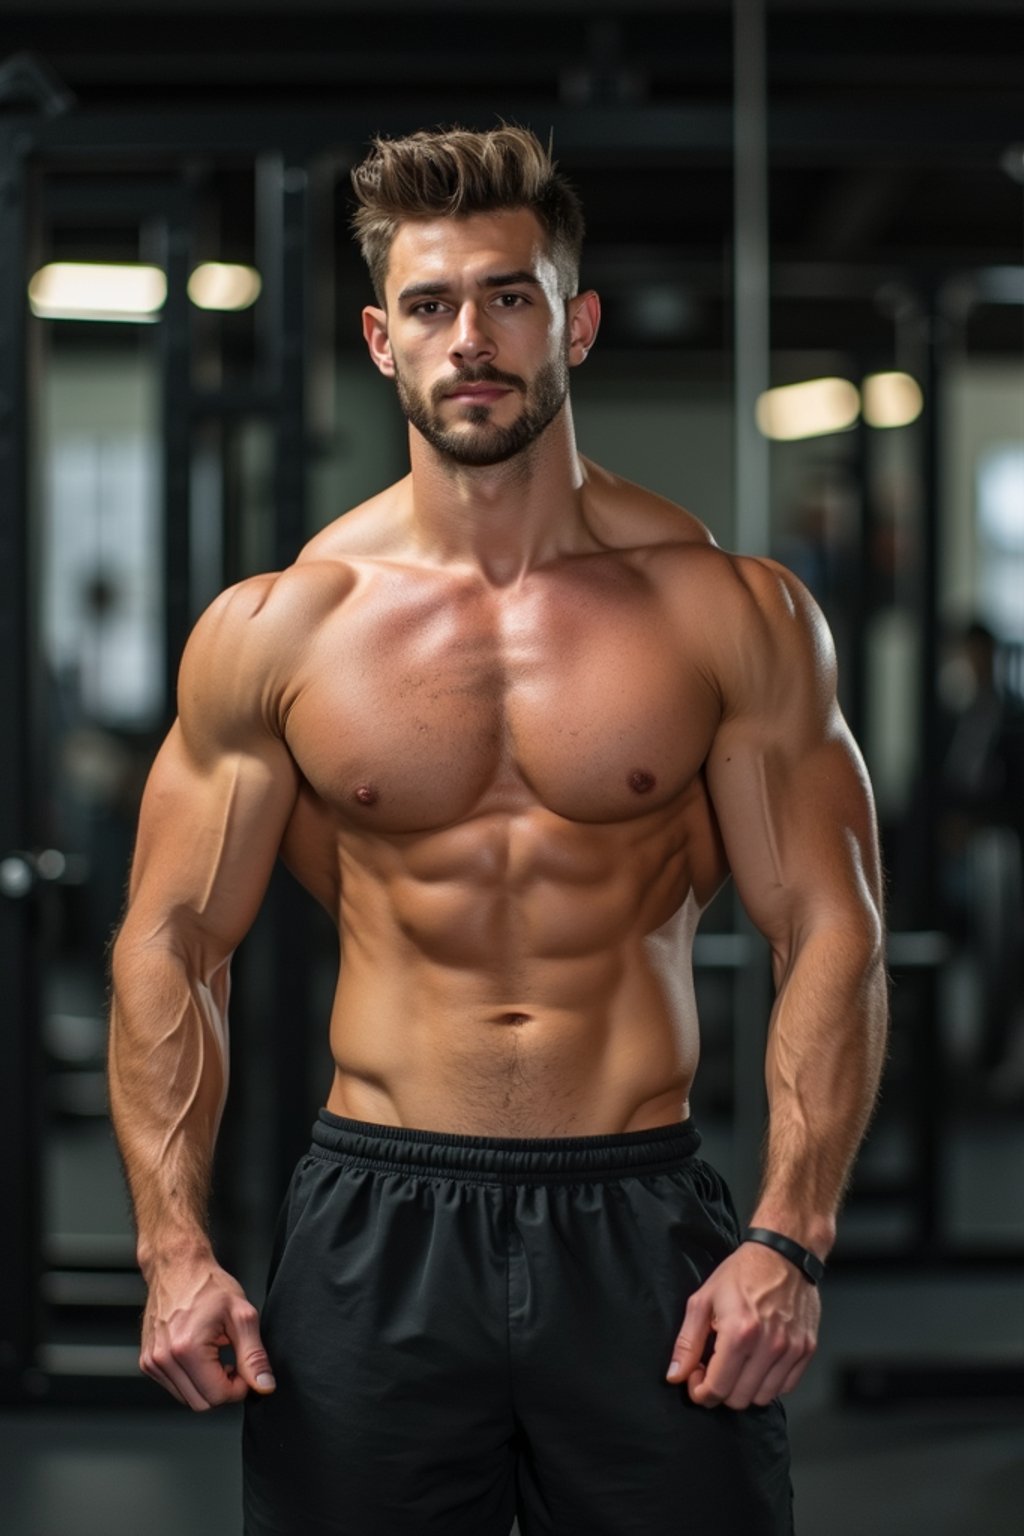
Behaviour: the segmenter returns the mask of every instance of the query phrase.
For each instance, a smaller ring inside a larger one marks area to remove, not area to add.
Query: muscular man
[[[372,362],[394,383],[409,423],[411,474],[319,533],[287,571],[246,581],[221,596],[197,625],[182,662],[178,719],[156,760],[143,803],[128,909],[115,949],[110,1095],[137,1213],[139,1261],[149,1285],[141,1367],[193,1410],[245,1398],[246,1536],[506,1536],[515,1514],[524,1536],[772,1536],[792,1529],[783,1406],[814,1350],[820,1304],[813,1276],[834,1240],[837,1207],[877,1089],[885,1010],[875,833],[865,772],[836,705],[831,640],[806,591],[775,563],[726,555],[687,513],[578,456],[567,381],[596,340],[600,303],[576,282],[582,226],[578,202],[532,134],[505,128],[381,141],[354,174],[358,231],[377,294],[363,322]],[[203,1218],[208,1172],[227,1083],[228,968],[279,855],[338,922],[343,959],[329,1028],[335,1075],[283,1213],[262,1320],[214,1257]],[[772,951],[777,988],[765,1061],[770,1112],[762,1182],[748,1241],[687,1117],[699,1046],[689,949],[701,912],[729,874]]]

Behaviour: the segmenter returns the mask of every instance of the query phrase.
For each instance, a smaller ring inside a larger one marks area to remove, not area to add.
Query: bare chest
[[[700,771],[718,718],[713,696],[686,655],[677,630],[641,583],[538,583],[527,593],[497,597],[459,588],[436,591],[422,585],[398,594],[372,590],[331,618],[312,639],[288,716],[287,740],[299,767],[322,802],[357,823],[392,833],[424,831],[492,810],[511,813],[537,804],[571,820],[606,824],[646,813],[678,796]]]

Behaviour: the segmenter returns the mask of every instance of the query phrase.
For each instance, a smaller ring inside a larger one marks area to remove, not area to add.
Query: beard
[[[396,366],[395,375],[399,403],[407,419],[438,453],[461,466],[484,467],[505,462],[526,450],[543,432],[561,409],[568,392],[568,357],[544,364],[529,385],[519,376],[503,373],[488,363],[458,370],[451,378],[433,387],[428,396],[405,382]],[[509,426],[498,426],[491,421],[491,407],[485,404],[466,406],[458,428],[445,426],[440,415],[443,400],[459,385],[474,383],[493,383],[516,390],[524,396],[523,410]]]

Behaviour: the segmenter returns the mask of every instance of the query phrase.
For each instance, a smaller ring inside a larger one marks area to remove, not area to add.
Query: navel
[[[531,1015],[525,1013],[508,1011],[500,1014],[495,1017],[493,1022],[505,1025],[519,1025],[530,1021]]]
[[[378,792],[375,787],[369,784],[360,784],[354,791],[354,797],[361,805],[370,806],[376,804],[378,797]]]
[[[636,793],[643,794],[648,792],[656,786],[656,777],[648,771],[638,769],[631,774],[628,781],[630,786]]]

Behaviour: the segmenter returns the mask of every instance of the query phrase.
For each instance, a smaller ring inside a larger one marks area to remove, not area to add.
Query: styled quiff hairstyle
[[[368,156],[350,172],[359,207],[352,222],[379,304],[385,306],[385,282],[391,245],[401,222],[527,208],[535,214],[547,237],[548,253],[558,272],[561,298],[576,295],[584,222],[579,198],[532,130],[505,124],[489,131],[473,131],[457,127],[421,131],[400,139],[375,138]]]

